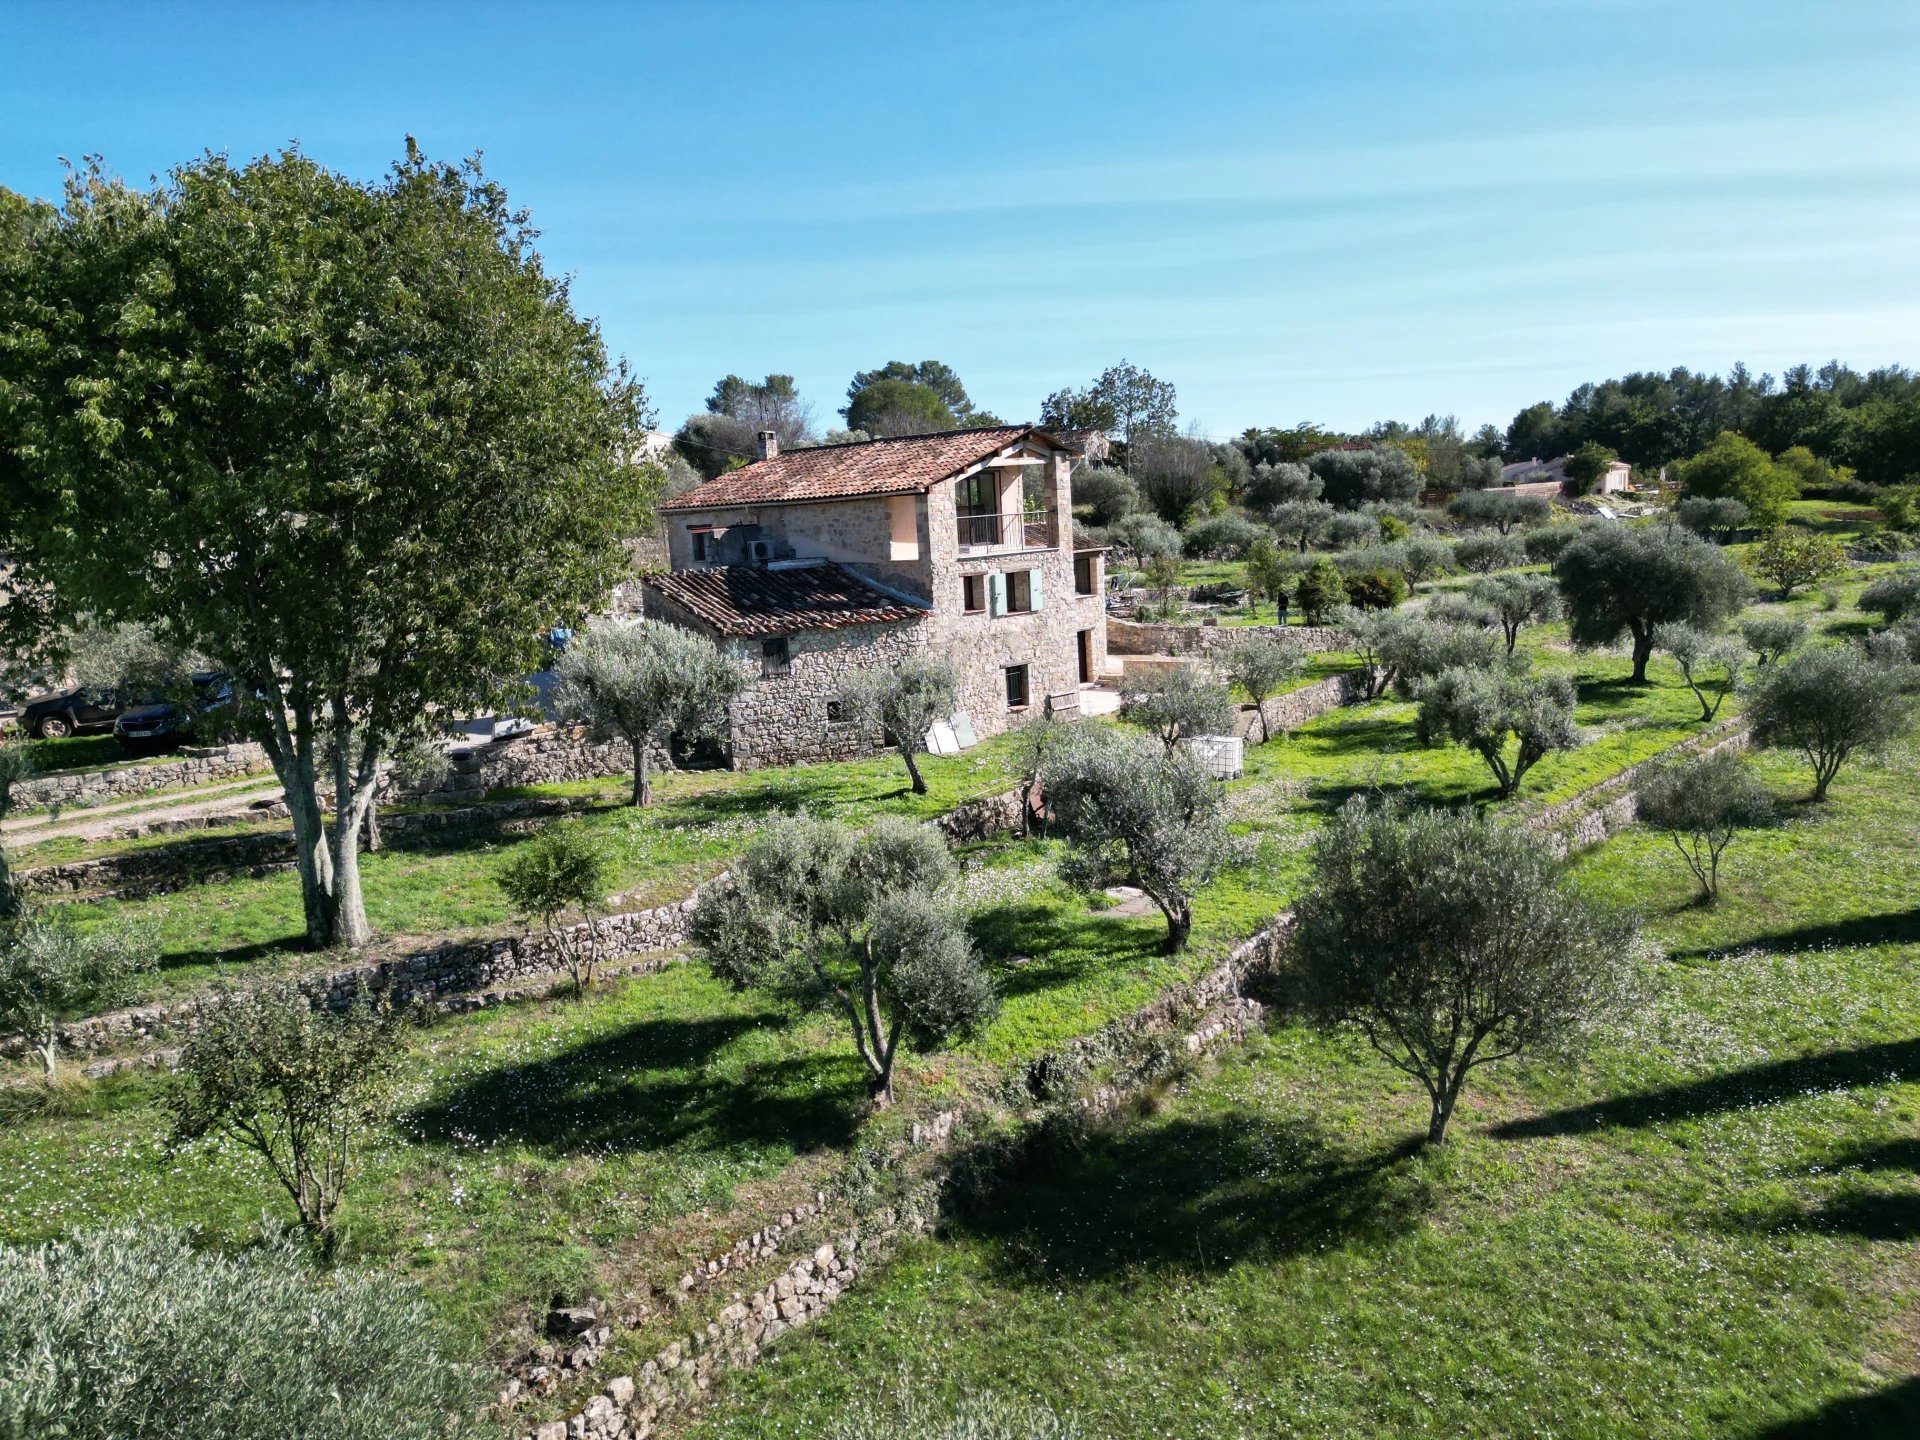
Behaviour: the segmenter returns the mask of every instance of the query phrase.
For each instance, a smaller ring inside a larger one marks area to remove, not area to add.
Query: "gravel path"
[[[231,809],[237,816],[258,800],[278,797],[281,792],[277,780],[256,777],[199,787],[165,796],[126,800],[100,806],[0,820],[0,834],[13,844],[25,844],[58,837],[97,839],[111,838],[121,827],[151,820],[197,818]]]

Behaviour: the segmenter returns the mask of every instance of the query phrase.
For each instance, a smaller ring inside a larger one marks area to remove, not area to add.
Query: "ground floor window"
[[[1026,709],[1029,704],[1028,666],[1024,665],[1006,667],[1005,673],[1007,704],[1010,710]]]

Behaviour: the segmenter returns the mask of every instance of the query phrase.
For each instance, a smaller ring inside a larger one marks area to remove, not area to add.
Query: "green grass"
[[[728,1389],[694,1434],[735,1439],[814,1434],[850,1403],[912,1381],[952,1396],[988,1388],[1054,1402],[1097,1436],[1239,1437],[1392,1435],[1712,1437],[1911,1434],[1920,1422],[1920,1305],[1913,1242],[1920,1234],[1920,922],[1910,882],[1920,755],[1909,749],[1888,763],[1850,768],[1824,808],[1799,807],[1784,830],[1736,842],[1723,901],[1703,908],[1664,837],[1632,831],[1576,862],[1578,882],[1603,897],[1639,906],[1669,955],[1646,963],[1643,1006],[1576,1063],[1515,1062],[1480,1073],[1443,1154],[1414,1152],[1425,1103],[1357,1042],[1323,1037],[1284,1021],[1152,1117],[1108,1129],[1027,1174],[986,1213],[955,1218]],[[1784,799],[1805,791],[1792,763],[1767,756],[1762,772]]]

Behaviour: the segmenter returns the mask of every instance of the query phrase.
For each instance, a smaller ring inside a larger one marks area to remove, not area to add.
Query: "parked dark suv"
[[[17,722],[20,730],[35,738],[52,739],[113,729],[117,719],[132,702],[118,692],[79,687],[62,692],[43,696],[30,702],[21,709]]]
[[[129,751],[166,748],[193,740],[197,716],[230,705],[233,699],[233,677],[224,671],[197,672],[190,677],[195,701],[187,708],[170,701],[148,704],[121,714],[112,726],[115,737]]]

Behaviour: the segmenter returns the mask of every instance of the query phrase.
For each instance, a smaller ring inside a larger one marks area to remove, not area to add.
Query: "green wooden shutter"
[[[993,618],[1007,614],[1007,592],[1006,577],[1004,573],[996,572],[989,575],[989,613]]]
[[[1042,608],[1042,571],[1037,568],[1029,572],[1030,607],[1032,611],[1039,612]]]

